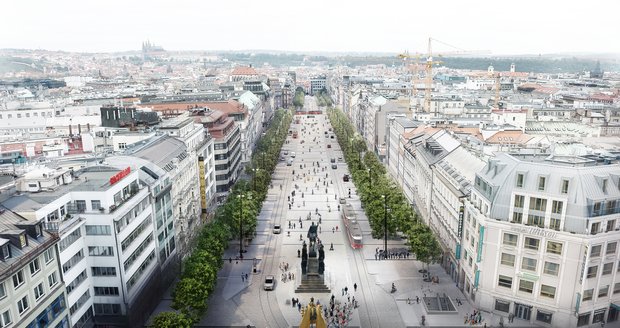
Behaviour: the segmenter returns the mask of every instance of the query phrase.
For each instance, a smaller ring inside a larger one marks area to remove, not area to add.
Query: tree
[[[187,316],[189,316],[193,320],[198,318],[207,310],[207,300],[209,296],[209,287],[199,279],[187,277],[180,280],[174,289],[173,296],[172,308],[180,311]]]
[[[182,313],[172,312],[160,312],[154,319],[152,324],[156,328],[190,328],[193,324],[192,320]]]
[[[426,264],[429,269],[430,264],[438,262],[440,259],[442,254],[441,247],[430,228],[427,225],[419,224],[412,227],[408,232],[408,242],[411,252],[416,255],[416,259]]]

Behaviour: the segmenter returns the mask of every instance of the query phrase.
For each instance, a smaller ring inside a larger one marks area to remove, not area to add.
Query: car
[[[287,166],[292,166],[293,160],[292,159],[288,159],[287,164]]]
[[[285,150],[283,153],[284,155],[288,155],[288,151]]]
[[[334,135],[331,135],[330,138],[333,139],[335,138]]]
[[[274,290],[275,282],[275,277],[272,275],[267,275],[266,277],[265,275],[264,287],[263,285],[264,290]]]
[[[285,157],[284,156],[280,156],[280,161],[284,161],[285,159]]]
[[[333,163],[331,165],[332,170],[333,169],[337,169],[337,164]]]
[[[329,134],[328,136],[326,133],[325,138],[329,138]]]
[[[293,159],[294,158],[296,157],[296,153],[295,152],[291,152],[290,155]]]
[[[281,226],[279,224],[275,224],[277,225],[274,225],[273,229],[273,233],[276,234],[280,234],[281,232]]]
[[[326,131],[324,131],[324,134],[327,135],[329,133]]]
[[[345,182],[349,182],[349,180],[350,178],[348,174],[344,174],[343,177],[343,181]]]
[[[330,161],[331,163],[335,163],[336,161],[336,159],[335,158],[331,158]]]
[[[342,157],[338,157],[338,161],[341,162],[343,161],[343,158]]]
[[[346,198],[342,197],[339,198],[339,203],[342,204],[346,204]]]
[[[331,148],[331,144],[329,144],[328,143],[327,148]]]

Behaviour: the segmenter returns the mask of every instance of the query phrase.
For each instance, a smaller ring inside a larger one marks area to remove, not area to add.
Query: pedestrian
[[[232,257],[229,257],[229,263],[232,263]]]
[[[416,303],[419,304],[419,296],[416,296]]]
[[[321,229],[322,230],[320,225],[319,228],[319,233],[321,233]]]
[[[296,303],[295,302],[295,298],[292,298],[291,301],[293,307],[295,307]]]
[[[241,278],[243,283],[245,280],[244,281],[245,276],[244,273],[241,273]]]
[[[344,296],[344,288],[342,288],[341,293],[342,291],[342,296]]]
[[[514,318],[514,314],[512,313],[510,313],[508,317],[509,317],[509,323],[512,323]]]
[[[344,293],[348,295],[348,287],[345,286],[344,291],[346,292]]]
[[[354,289],[355,293],[357,289],[357,285],[355,282],[354,284]]]
[[[248,275],[249,277],[248,273],[245,273],[245,279],[247,282],[248,279]]]
[[[335,232],[335,228],[333,226],[332,231],[334,234]]]

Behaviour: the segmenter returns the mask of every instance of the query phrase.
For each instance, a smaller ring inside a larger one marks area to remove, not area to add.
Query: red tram
[[[355,249],[359,249],[363,247],[362,238],[362,233],[361,228],[357,220],[357,216],[351,204],[347,202],[343,207],[342,214],[342,218],[351,247]]]

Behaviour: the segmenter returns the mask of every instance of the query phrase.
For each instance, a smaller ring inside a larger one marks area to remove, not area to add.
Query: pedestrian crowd
[[[475,325],[481,323],[483,320],[482,316],[480,311],[476,310],[474,310],[473,313],[465,315],[464,318],[464,324]]]

